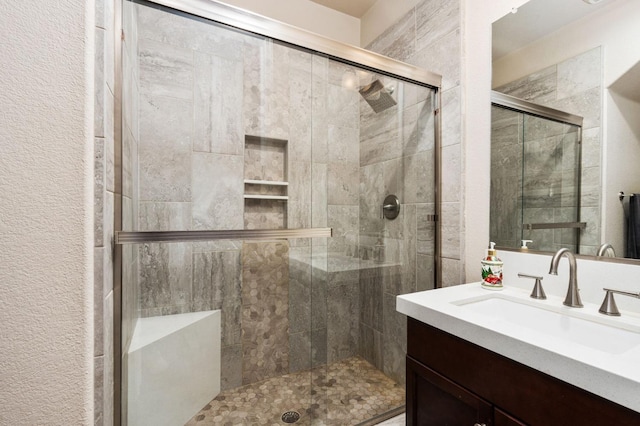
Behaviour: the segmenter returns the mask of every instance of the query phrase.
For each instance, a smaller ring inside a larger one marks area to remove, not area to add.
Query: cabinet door
[[[494,422],[495,422],[494,426],[527,426],[523,423],[497,408],[494,408]]]
[[[454,383],[408,356],[406,365],[407,371],[407,425],[418,426],[456,426],[493,425],[492,418],[492,406],[481,398]]]

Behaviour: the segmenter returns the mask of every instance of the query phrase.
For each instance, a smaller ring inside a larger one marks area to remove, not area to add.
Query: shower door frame
[[[552,108],[492,90],[491,93],[491,106],[513,111],[520,114],[527,115],[577,127],[577,143],[579,148],[578,152],[577,161],[578,190],[576,195],[578,202],[576,221],[568,223],[532,224],[522,224],[520,231],[520,238],[523,238],[522,232],[526,229],[530,230],[541,229],[559,229],[563,228],[572,229],[578,229],[576,237],[576,246],[579,252],[580,242],[580,231],[586,227],[586,223],[581,221],[581,211],[580,206],[581,202],[582,170],[582,147],[583,125],[584,118],[580,116]],[[514,251],[519,251],[519,248],[507,247],[497,247],[503,250]]]
[[[434,251],[434,281],[436,289],[441,287],[441,136],[442,75],[351,45],[327,38],[297,27],[213,0],[131,0],[135,3],[147,3],[167,7],[177,12],[199,17],[233,28],[273,39],[288,45],[306,50],[339,62],[360,67],[366,70],[414,84],[432,89],[435,95],[434,116],[434,214],[429,217],[435,224]],[[121,335],[122,313],[122,242],[118,242],[118,235],[123,233],[123,213],[122,209],[123,177],[122,97],[123,77],[122,43],[126,35],[123,29],[123,2],[128,0],[116,0],[114,7],[114,141],[115,148],[114,159],[115,180],[114,196],[114,229],[116,236],[113,247],[114,253],[114,273],[113,280],[114,302],[113,322],[114,338],[114,390],[114,425],[121,426],[122,346]],[[125,234],[143,234],[135,232]]]

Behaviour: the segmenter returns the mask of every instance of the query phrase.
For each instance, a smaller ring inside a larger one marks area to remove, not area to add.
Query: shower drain
[[[286,411],[282,416],[282,421],[285,423],[293,423],[297,422],[300,418],[300,414],[298,412],[294,411]]]

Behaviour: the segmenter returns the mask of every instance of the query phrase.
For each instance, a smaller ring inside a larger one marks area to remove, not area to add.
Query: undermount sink
[[[497,322],[507,322],[511,325],[519,327],[535,332],[558,338],[611,354],[621,354],[640,345],[640,327],[634,330],[621,328],[608,323],[608,318],[588,315],[579,312],[571,313],[566,312],[567,308],[543,305],[535,305],[496,294],[483,297],[457,301],[452,303],[465,309],[488,317]]]

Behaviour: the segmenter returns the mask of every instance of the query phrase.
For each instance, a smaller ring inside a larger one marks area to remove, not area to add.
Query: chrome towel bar
[[[120,231],[115,234],[115,244],[121,245],[126,244],[131,244],[167,242],[190,242],[224,240],[259,240],[282,239],[317,238],[321,238],[332,237],[332,228],[304,228],[300,229],[276,229],[236,230],[209,230],[187,231],[146,231],[142,232],[126,231]]]

